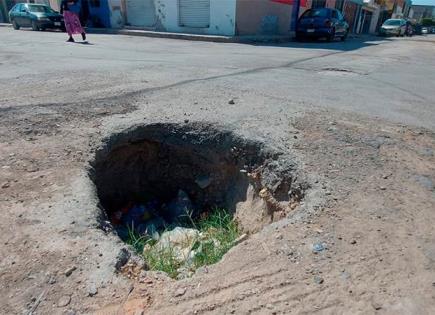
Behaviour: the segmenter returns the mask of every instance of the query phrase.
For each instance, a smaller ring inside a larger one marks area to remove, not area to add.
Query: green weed
[[[194,228],[200,231],[201,236],[194,245],[192,249],[196,252],[192,262],[188,267],[192,271],[202,266],[217,263],[234,244],[234,242],[239,235],[237,225],[227,211],[223,209],[216,208],[209,214],[197,220],[192,219],[192,212],[186,211],[187,224],[182,226]],[[170,277],[175,278],[178,276],[178,269],[186,264],[176,259],[172,248],[161,250],[154,247],[156,242],[148,236],[142,236],[129,227],[129,236],[126,242],[132,246],[139,254],[143,255],[145,262],[150,270],[166,272]]]

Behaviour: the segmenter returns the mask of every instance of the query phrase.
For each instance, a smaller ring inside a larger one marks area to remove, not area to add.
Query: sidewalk
[[[294,41],[293,37],[289,35],[266,35],[244,36],[229,36],[207,35],[180,33],[162,32],[143,30],[123,28],[125,29],[94,28],[86,28],[87,33],[94,34],[106,34],[149,37],[156,38],[164,38],[197,41],[224,43],[282,43]],[[349,39],[363,39],[374,38],[376,35],[368,34],[349,34]],[[0,23],[0,27],[12,27],[12,24],[6,23]]]
[[[266,35],[254,36],[232,36],[205,35],[181,33],[161,32],[143,30],[129,29],[118,29],[96,28],[86,28],[87,32],[92,34],[113,34],[133,36],[139,36],[157,38],[162,38],[177,39],[195,41],[202,41],[224,43],[242,43],[265,42],[288,42],[292,40],[291,36]],[[0,27],[12,27],[12,24],[6,23],[0,23]]]
[[[87,32],[91,33],[116,34],[132,36],[138,36],[158,38],[165,38],[186,40],[195,41],[202,41],[224,43],[241,43],[264,42],[285,42],[292,41],[292,36],[269,35],[247,36],[223,36],[215,35],[193,34],[183,33],[161,32],[144,30],[130,29],[118,29],[120,30],[113,29],[89,28]]]

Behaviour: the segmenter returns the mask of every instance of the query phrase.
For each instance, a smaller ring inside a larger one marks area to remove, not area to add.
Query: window
[[[305,12],[302,17],[306,18],[306,17],[310,18],[311,17],[328,17],[329,15],[329,10],[327,9],[312,9]]]
[[[28,9],[30,12],[45,13],[53,13],[54,11],[50,8],[44,5],[28,5]]]
[[[398,20],[391,19],[387,20],[384,24],[385,25],[397,26],[401,25],[401,20]]]
[[[344,20],[344,18],[341,12],[340,11],[336,11],[338,16],[338,18],[340,21]]]
[[[20,12],[21,8],[22,5],[20,4],[18,4],[14,6],[12,10],[14,12]]]

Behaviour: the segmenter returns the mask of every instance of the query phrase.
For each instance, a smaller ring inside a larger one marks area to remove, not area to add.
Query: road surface
[[[435,37],[391,38],[362,37],[343,42],[296,43],[261,45],[226,44],[112,35],[89,34],[89,44],[67,43],[65,34],[0,28],[0,230],[0,314],[19,314],[33,310],[35,314],[59,313],[78,314],[101,310],[107,314],[144,310],[149,314],[234,313],[368,313],[434,313],[435,279],[434,191],[435,171]],[[285,219],[268,226],[231,250],[221,262],[197,273],[193,278],[175,282],[161,275],[141,274],[138,280],[128,280],[129,271],[114,272],[123,243],[112,233],[106,233],[99,228],[101,214],[92,182],[88,178],[88,163],[106,137],[131,127],[151,123],[210,124],[290,154],[312,188],[298,209]],[[323,242],[326,248],[323,252],[314,254],[311,245]]]

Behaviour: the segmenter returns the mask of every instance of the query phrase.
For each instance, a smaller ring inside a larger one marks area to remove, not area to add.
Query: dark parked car
[[[299,18],[297,26],[296,37],[299,40],[306,38],[320,38],[324,37],[329,41],[331,41],[337,37],[344,41],[348,35],[349,27],[341,12],[335,9],[327,8],[319,8],[315,9],[309,9]]]
[[[415,25],[414,29],[414,33],[417,35],[422,35],[422,26],[420,24],[416,24],[418,25]]]
[[[60,29],[64,30],[65,28],[63,16],[46,5],[38,4],[18,3],[11,9],[9,13],[10,21],[12,22],[14,29],[18,30],[21,27],[31,27],[35,31],[39,30],[52,29]]]

